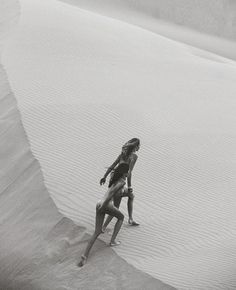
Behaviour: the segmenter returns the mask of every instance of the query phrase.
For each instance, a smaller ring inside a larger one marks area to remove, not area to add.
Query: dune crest
[[[95,204],[107,188],[99,186],[99,181],[105,170],[117,156],[123,143],[134,136],[142,139],[139,157],[133,176],[133,184],[135,196],[134,217],[141,225],[137,228],[127,227],[127,212],[125,199],[120,207],[126,216],[124,225],[119,235],[122,245],[114,250],[124,259],[139,269],[179,289],[232,289],[236,288],[235,269],[236,260],[235,247],[236,162],[235,157],[236,138],[235,131],[236,117],[235,113],[236,75],[236,63],[228,59],[197,50],[192,53],[186,45],[165,38],[157,34],[119,20],[94,13],[55,0],[22,0],[22,14],[16,33],[7,43],[2,57],[12,88],[16,95],[23,122],[33,153],[40,162],[46,185],[57,206],[63,214],[92,232],[94,225]],[[53,253],[51,243],[47,251],[53,259],[57,259],[57,250]],[[57,247],[67,247],[67,238],[58,242]],[[101,237],[106,243],[109,238],[109,233]]]
[[[97,242],[91,254],[91,258],[88,263],[82,270],[75,266],[89,236],[86,232],[86,228],[77,226],[69,219],[61,215],[49,195],[44,183],[42,172],[39,163],[32,154],[28,138],[23,127],[16,100],[10,87],[6,73],[0,64],[0,134],[1,138],[0,147],[0,233],[1,237],[0,248],[0,289],[9,290],[64,290],[87,289],[145,289],[149,290],[162,289],[175,289],[130,266],[101,241]],[[0,36],[1,50],[9,32],[19,19],[19,2],[12,0],[7,0],[0,3],[0,15],[1,31]]]
[[[187,44],[191,52],[193,47],[205,50],[201,53],[207,54],[206,50],[214,54],[217,54],[230,59],[236,60],[236,27],[235,23],[236,11],[236,2],[228,0],[212,0],[208,1],[200,0],[196,1],[192,0],[165,0],[129,1],[124,0],[114,1],[104,0],[98,1],[88,0],[60,0],[86,10],[87,10],[136,25],[168,38]]]

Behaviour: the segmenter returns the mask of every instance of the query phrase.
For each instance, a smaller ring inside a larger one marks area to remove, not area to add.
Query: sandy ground
[[[236,14],[236,5],[235,1],[227,0],[197,0],[199,1],[191,0],[148,0],[144,1],[140,0],[132,1],[134,0],[118,0],[114,1],[106,0],[99,1],[89,0],[61,0],[69,3],[77,5],[82,8],[90,10],[97,11],[102,14],[106,14],[114,16],[128,20],[128,22],[134,19],[135,14],[139,14],[139,18],[145,15],[152,19],[163,20],[181,27],[182,29],[185,27],[191,28],[193,34],[193,30],[228,39],[236,40],[236,24],[235,20]]]
[[[30,141],[32,151],[41,164],[46,186],[61,212],[68,217],[88,228],[88,233],[93,231],[95,204],[105,190],[98,185],[98,181],[120,150],[121,145],[129,138],[138,137],[142,140],[139,158],[133,178],[135,196],[135,217],[142,225],[138,228],[129,228],[125,223],[120,235],[123,244],[115,251],[124,259],[139,269],[179,289],[236,289],[235,270],[236,255],[235,248],[235,191],[236,155],[235,117],[236,69],[235,62],[208,52],[187,46],[133,25],[74,7],[58,1],[21,0],[21,18],[14,35],[7,43],[2,60],[7,72],[12,88],[16,95],[24,126]],[[110,236],[108,231],[103,238],[106,243]],[[127,214],[125,200],[122,205],[123,212]]]
[[[97,1],[91,0],[62,0],[62,1],[99,14],[117,19],[143,28],[168,38],[187,44],[190,50],[194,53],[196,47],[202,49],[206,50],[231,59],[236,60],[236,2],[228,0],[200,0],[196,1],[192,0],[149,0],[143,1],[121,0],[112,1],[108,0]]]
[[[130,266],[102,241],[97,241],[93,249],[88,263],[80,270],[76,265],[90,236],[86,232],[86,228],[76,225],[70,220],[59,213],[44,184],[43,177],[39,163],[32,154],[30,147],[21,119],[16,100],[10,87],[5,70],[0,65],[0,134],[1,138],[0,149],[0,231],[1,238],[0,247],[0,290],[48,290],[105,289],[134,289],[146,290],[165,289],[175,289]],[[0,37],[1,49],[6,38],[11,36],[10,32],[19,17],[19,2],[12,0],[7,0],[0,3],[1,28]]]

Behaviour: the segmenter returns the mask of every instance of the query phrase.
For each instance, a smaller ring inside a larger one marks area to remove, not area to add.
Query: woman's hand
[[[101,177],[100,184],[101,185],[105,184],[106,180],[107,179],[103,177],[102,179]]]

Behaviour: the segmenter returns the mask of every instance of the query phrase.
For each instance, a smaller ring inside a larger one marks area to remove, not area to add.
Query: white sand
[[[90,237],[85,233],[86,227],[77,226],[70,220],[60,214],[51,199],[44,184],[41,170],[38,162],[32,154],[26,134],[22,125],[20,113],[17,107],[17,103],[9,84],[6,72],[0,63],[0,134],[1,138],[0,147],[0,234],[1,238],[0,247],[0,290],[31,290],[35,289],[50,290],[101,289],[105,290],[116,289],[125,289],[170,290],[174,288],[159,281],[147,274],[136,269],[121,258],[109,247],[103,241],[96,241],[89,257],[88,263],[82,268],[77,267],[78,260],[84,249],[85,243]],[[4,42],[19,18],[19,9],[18,2],[14,0],[5,0],[0,2],[0,36],[1,50],[4,46]]]
[[[53,0],[21,0],[22,14],[19,26],[3,52],[3,60],[23,118],[23,123],[30,140],[33,152],[41,163],[46,185],[61,211],[75,221],[81,222],[92,231],[94,222],[94,210],[96,201],[101,197],[105,189],[98,185],[99,179],[118,153],[123,142],[132,137],[140,137],[142,144],[133,180],[135,195],[135,217],[142,225],[138,228],[127,228],[126,223],[120,235],[123,245],[115,250],[128,262],[159,279],[180,289],[235,289],[236,283],[235,221],[236,155],[235,115],[236,71],[235,62],[201,50],[191,50],[186,46],[129,24],[67,5]],[[125,201],[121,207],[126,214]]]
[[[166,37],[188,44],[190,49],[197,47],[220,55],[229,58],[236,60],[236,24],[235,20],[236,14],[236,2],[229,0],[180,0],[144,0],[146,1],[120,0],[113,1],[107,0],[98,1],[90,0],[61,0],[63,2],[78,6],[81,8],[130,23],[141,27]]]
[[[131,21],[135,20],[139,22],[141,17],[146,15],[150,19],[163,20],[181,27],[182,28],[187,27],[203,33],[218,36],[222,38],[232,39],[236,40],[236,25],[235,21],[236,11],[236,2],[229,0],[181,0],[145,0],[147,1],[139,0],[134,1],[132,0],[117,0],[113,1],[107,0],[61,0],[78,6],[84,9],[93,10],[105,15],[107,14],[120,19]]]

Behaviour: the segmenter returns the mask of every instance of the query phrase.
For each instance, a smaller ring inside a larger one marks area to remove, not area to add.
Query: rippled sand
[[[236,254],[235,249],[236,158],[235,154],[236,138],[235,131],[236,117],[235,113],[236,73],[235,62],[208,52],[192,48],[133,25],[74,7],[57,1],[35,0],[22,0],[22,15],[14,36],[8,41],[2,60],[5,66],[21,112],[24,126],[30,140],[32,151],[41,164],[46,186],[61,212],[68,217],[88,228],[91,233],[93,229],[95,204],[106,189],[98,185],[98,181],[120,150],[121,145],[128,139],[138,136],[141,140],[141,147],[133,178],[135,201],[134,216],[142,224],[137,228],[128,228],[127,217],[120,235],[123,244],[115,250],[124,259],[139,269],[179,289],[234,289],[236,285],[235,270]],[[128,216],[124,200],[121,209]],[[103,240],[109,240],[109,233],[105,233]]]
[[[36,289],[53,290],[98,289],[108,290],[113,289],[145,289],[149,290],[164,289],[175,289],[136,269],[115,254],[113,250],[101,241],[97,241],[92,250],[87,264],[82,268],[77,267],[78,260],[84,250],[85,244],[89,238],[85,227],[76,225],[69,219],[61,215],[49,195],[44,183],[42,172],[39,163],[32,154],[26,133],[23,127],[19,110],[4,68],[0,64],[0,134],[1,138],[0,149],[0,233],[1,237],[0,250],[0,290],[32,290]],[[5,0],[0,2],[0,50],[4,47],[5,40],[12,36],[14,26],[19,18],[19,2],[14,0]]]

